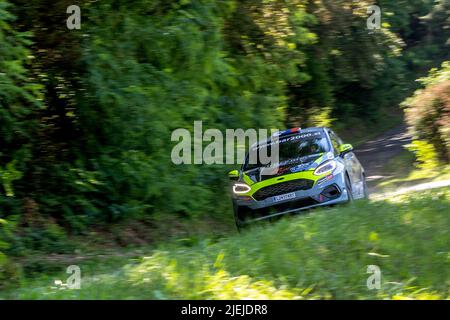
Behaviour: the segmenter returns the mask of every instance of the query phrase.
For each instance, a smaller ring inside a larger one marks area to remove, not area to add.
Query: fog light
[[[334,199],[340,196],[341,192],[340,191],[336,185],[331,185],[323,190],[321,194],[322,195],[329,200],[332,199]]]

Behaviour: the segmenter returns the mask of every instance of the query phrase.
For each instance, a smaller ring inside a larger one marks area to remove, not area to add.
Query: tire
[[[347,191],[348,199],[348,203],[353,202],[353,197],[351,185],[350,180],[347,173],[346,175],[345,173],[345,186]]]
[[[246,228],[244,225],[240,224],[237,222],[236,221],[236,226],[238,233],[240,233],[244,232],[244,231]]]
[[[246,224],[241,221],[240,220],[238,216],[238,210],[239,210],[237,205],[233,202],[233,206],[234,216],[235,224],[238,232],[240,233],[246,228]]]
[[[364,174],[362,175],[363,183],[363,191],[364,197],[365,199],[369,199],[369,190],[368,190],[366,178]]]
[[[241,233],[245,231],[247,228],[248,230],[249,225],[241,222],[239,220],[235,218],[235,222],[236,226],[238,232]]]

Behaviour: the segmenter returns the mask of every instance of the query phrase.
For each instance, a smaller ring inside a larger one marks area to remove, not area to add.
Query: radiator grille
[[[300,190],[308,190],[313,186],[314,182],[313,180],[305,179],[296,179],[298,180],[293,180],[276,184],[259,189],[253,196],[255,200],[260,201],[273,196],[280,195]]]

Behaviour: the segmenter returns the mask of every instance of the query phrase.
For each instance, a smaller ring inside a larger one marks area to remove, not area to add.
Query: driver
[[[310,148],[311,154],[314,154],[319,152],[320,148],[318,144],[314,143],[312,144],[311,144]]]

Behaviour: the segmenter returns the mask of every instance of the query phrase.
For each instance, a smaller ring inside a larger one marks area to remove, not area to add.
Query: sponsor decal
[[[295,166],[294,166],[290,168],[290,171],[291,173],[295,173],[303,171],[309,167],[309,164],[300,164]]]
[[[318,180],[317,183],[318,185],[322,184],[322,183],[330,180],[333,179],[334,175],[333,177],[333,174],[331,174]]]

